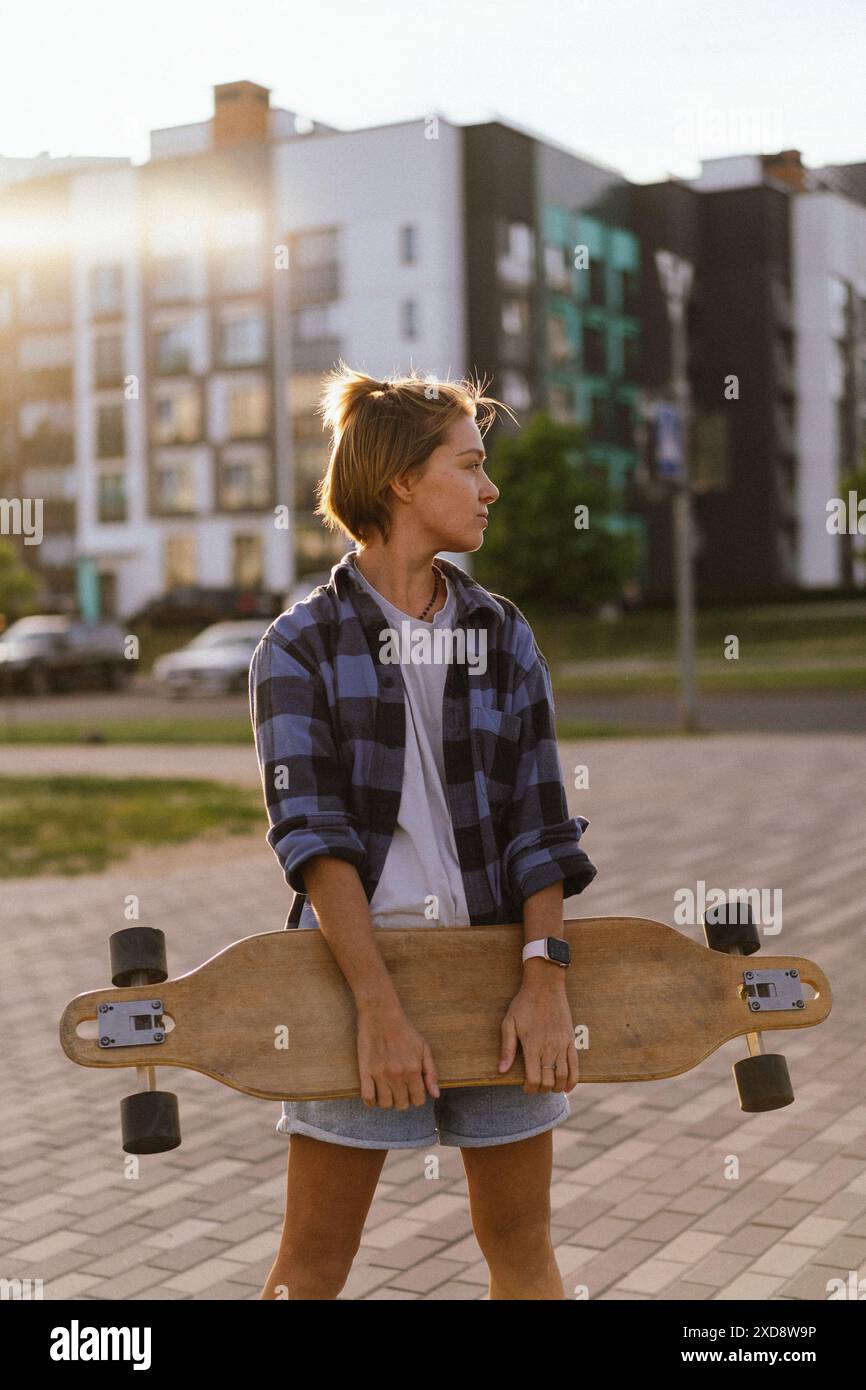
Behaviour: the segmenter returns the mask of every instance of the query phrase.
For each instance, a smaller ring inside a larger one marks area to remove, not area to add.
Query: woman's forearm
[[[326,855],[314,857],[303,864],[303,873],[306,890],[318,917],[320,928],[354,996],[358,1011],[396,1011],[402,1008],[390,975],[378,949],[366,894],[356,867],[347,861]]]

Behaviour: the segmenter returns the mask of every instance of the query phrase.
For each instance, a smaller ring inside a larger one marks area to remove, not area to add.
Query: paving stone
[[[747,808],[756,872],[784,882],[793,950],[817,960],[848,989],[836,992],[830,1052],[802,1029],[783,1035],[798,1101],[785,1111],[747,1117],[738,1111],[729,1069],[743,1042],[726,1046],[691,1073],[647,1084],[577,1088],[568,1122],[554,1131],[551,1237],[564,1275],[602,1301],[753,1298],[761,1302],[827,1298],[827,1281],[859,1268],[866,1234],[866,1051],[859,1004],[866,957],[855,950],[864,866],[856,829],[866,768],[866,737],[823,735],[770,739],[731,734],[691,740],[610,740],[594,746],[593,820],[607,862],[627,868],[594,887],[577,915],[632,914],[671,920],[671,884],[699,865],[707,884],[725,883],[741,846],[744,773],[774,790],[759,808]],[[0,938],[0,970],[39,985],[11,1005],[0,1097],[0,1253],[4,1267],[47,1279],[46,1297],[94,1301],[257,1300],[271,1267],[283,1224],[289,1143],[272,1131],[280,1108],[231,1092],[192,1072],[184,1074],[184,1145],[169,1155],[144,1157],[129,1180],[130,1157],[120,1151],[117,1100],[123,1088],[67,1062],[43,1019],[56,1018],[58,1002],[93,986],[93,961],[104,953],[106,927],[129,888],[129,873],[112,869],[103,874],[14,882],[17,933]],[[460,1151],[433,1145],[439,1177],[426,1179],[423,1152],[390,1152],[343,1299],[486,1301],[489,1273],[473,1232]],[[281,927],[286,909],[285,884],[262,834],[205,856],[195,847],[155,851],[134,878],[150,923],[171,932],[173,971],[193,969],[233,937],[254,900],[259,918]],[[124,769],[170,757],[172,767],[214,767],[212,749],[148,748],[124,756]],[[659,868],[656,833],[645,808],[660,803],[670,809],[666,829],[675,857]],[[817,838],[803,857],[788,807],[808,803]],[[700,794],[692,772],[703,757],[717,772],[712,800]],[[258,785],[252,750],[219,750],[220,766],[240,754],[251,786]],[[737,1184],[724,1176],[728,1153],[742,1160]],[[627,784],[634,814],[622,817],[622,786]],[[33,1265],[20,1260],[21,1248],[42,1253]],[[816,889],[813,866],[817,856],[826,880]],[[53,760],[82,753],[40,749]],[[566,760],[586,752],[564,744]],[[116,1269],[107,1279],[82,1271]],[[702,1241],[719,1238],[703,1256]],[[34,1038],[27,1052],[15,1040]]]
[[[752,1255],[723,1252],[716,1249],[704,1259],[691,1266],[688,1271],[688,1278],[691,1282],[719,1287],[729,1283],[734,1277],[754,1264]]]
[[[420,1292],[425,1292],[453,1278],[454,1265],[433,1256],[409,1268],[393,1273],[389,1283],[392,1287]]]

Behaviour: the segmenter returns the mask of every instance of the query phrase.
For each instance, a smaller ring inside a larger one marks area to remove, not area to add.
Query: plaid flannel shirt
[[[303,864],[314,856],[331,855],[356,865],[369,902],[380,878],[397,820],[402,793],[405,744],[405,694],[398,666],[379,661],[387,620],[356,574],[354,550],[333,567],[329,581],[275,620],[258,644],[250,666],[250,708],[270,827],[267,837],[293,890],[304,893]],[[438,556],[436,561],[456,590],[456,625],[486,644],[486,671],[471,673],[467,660],[450,661],[443,698],[443,748],[447,796],[471,925],[520,923],[525,898],[562,879],[564,899],[583,890],[598,872],[578,843],[589,820],[569,816],[555,734],[554,704],[549,668],[521,611],[508,599],[488,592],[456,565]]]

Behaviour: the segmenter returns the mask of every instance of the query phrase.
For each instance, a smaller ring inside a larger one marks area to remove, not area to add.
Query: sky
[[[866,160],[865,0],[464,0],[407,3],[398,0],[147,0],[143,5],[104,0],[0,0],[0,156],[120,155],[142,164],[149,156],[149,130],[209,118],[214,84],[246,78],[271,88],[271,103],[343,129],[442,115],[459,124],[499,118],[614,168],[636,182],[698,175],[702,158],[798,147],[808,165]]]

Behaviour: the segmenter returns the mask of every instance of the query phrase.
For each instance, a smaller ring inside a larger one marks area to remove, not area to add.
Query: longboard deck
[[[295,1100],[359,1096],[354,998],[320,930],[279,930],[239,939],[189,973],[159,985],[103,989],[79,995],[66,1007],[60,1023],[60,1044],[73,1062],[94,1067],[173,1066],[194,1069],[244,1093],[270,1100]],[[805,958],[784,956],[731,956],[709,949],[669,926],[647,919],[621,917],[568,920],[562,926],[574,956],[565,981],[574,1024],[586,1026],[586,1045],[578,1048],[580,1082],[614,1082],[663,1079],[693,1068],[729,1040],[746,1033],[815,1026],[828,1015],[832,1002],[829,983],[819,967]],[[375,937],[407,1015],[431,1045],[441,1086],[523,1083],[525,1076],[521,1048],[508,1074],[498,1074],[501,1021],[522,980],[522,925],[479,927],[379,928]],[[94,1022],[90,1037],[79,1036],[78,1025],[97,1018],[98,1004],[159,999],[168,1026],[163,1043],[100,1048]],[[751,1013],[742,978],[747,969],[799,970],[800,979],[816,992],[799,1010]]]

